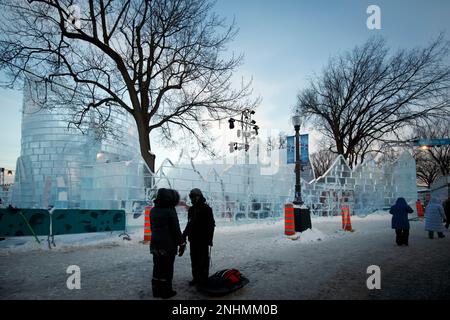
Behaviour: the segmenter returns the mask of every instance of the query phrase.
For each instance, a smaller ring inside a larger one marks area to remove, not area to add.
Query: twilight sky
[[[261,96],[263,100],[255,115],[255,119],[263,131],[271,129],[282,130],[289,133],[293,130],[289,122],[290,110],[295,103],[297,92],[305,86],[309,77],[320,71],[331,56],[352,48],[363,43],[372,35],[383,35],[392,48],[424,46],[443,30],[450,39],[450,1],[446,0],[280,0],[218,0],[215,7],[217,13],[231,21],[234,17],[240,31],[234,42],[230,46],[230,50],[246,55],[244,63],[235,75],[238,77],[253,78],[254,93]],[[20,136],[22,92],[0,88],[0,166],[15,170],[15,162],[20,153]],[[369,15],[365,12],[369,5],[378,5],[381,10],[381,30],[369,30],[365,24]],[[175,150],[166,150],[161,146],[154,146],[157,157],[157,165],[167,156],[175,158],[179,151]],[[226,142],[236,139],[224,123],[220,129],[213,130],[215,134],[223,136]],[[318,134],[306,126],[302,131],[311,133],[311,146],[312,150]]]

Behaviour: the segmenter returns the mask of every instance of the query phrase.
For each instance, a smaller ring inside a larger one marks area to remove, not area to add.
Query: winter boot
[[[168,299],[176,295],[178,293],[172,289],[172,281],[170,280],[165,280],[163,281],[162,282],[162,288],[163,288],[161,296],[164,299]]]
[[[434,237],[434,232],[433,231],[429,231],[428,233],[429,239],[433,239]]]
[[[438,238],[444,238],[445,236],[442,232],[438,232]]]
[[[162,284],[160,280],[152,279],[152,287],[153,297],[161,297],[162,293]]]

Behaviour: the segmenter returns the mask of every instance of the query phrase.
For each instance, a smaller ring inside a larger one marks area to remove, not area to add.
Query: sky
[[[290,120],[291,110],[295,104],[298,91],[306,87],[310,78],[321,71],[327,63],[329,58],[363,43],[372,36],[384,36],[392,48],[408,48],[425,45],[444,31],[450,40],[450,1],[446,0],[302,0],[217,0],[215,12],[229,21],[235,20],[239,33],[229,47],[230,51],[244,54],[244,63],[235,73],[236,78],[253,79],[254,94],[262,97],[262,102],[258,108],[254,118],[264,133],[270,130],[280,130],[290,134],[293,130]],[[20,153],[20,143],[22,95],[20,91],[0,88],[0,167],[14,169],[16,160]],[[366,22],[369,15],[366,11],[369,5],[378,5],[381,11],[381,30],[368,30]],[[154,145],[154,152],[157,156],[157,165],[167,157],[175,159],[180,150],[168,150],[162,146]],[[217,136],[222,136],[222,142],[236,140],[235,133],[228,129],[227,125],[222,124],[212,132]],[[302,133],[309,133],[312,152],[316,148],[320,135],[307,123],[302,129]]]

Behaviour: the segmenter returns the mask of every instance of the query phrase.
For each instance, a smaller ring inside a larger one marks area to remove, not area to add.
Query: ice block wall
[[[47,107],[43,86],[30,81],[24,85],[21,135],[21,153],[17,162],[15,182],[12,194],[12,201],[15,206],[26,208],[47,208],[48,204],[59,208],[80,208],[82,201],[81,179],[86,173],[85,167],[90,166],[95,172],[95,166],[100,163],[122,162],[133,159],[140,159],[137,147],[137,135],[134,122],[129,115],[119,110],[112,109],[111,119],[116,137],[108,136],[99,137],[94,130],[88,129],[83,133],[74,127],[68,127],[68,121],[71,117],[70,110],[64,106]],[[87,119],[96,120],[88,115]],[[108,207],[100,209],[114,209]],[[111,184],[105,180],[106,185]]]

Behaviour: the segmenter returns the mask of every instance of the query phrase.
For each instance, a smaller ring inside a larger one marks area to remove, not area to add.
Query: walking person
[[[208,205],[200,189],[195,188],[191,190],[189,196],[193,205],[188,209],[188,222],[184,231],[183,234],[184,239],[188,239],[190,243],[190,254],[193,279],[189,283],[189,285],[196,285],[197,289],[201,289],[207,282],[209,274],[210,254],[210,249],[213,245],[213,233],[214,235],[215,222],[212,209]]]
[[[408,246],[409,231],[410,227],[408,216],[409,213],[413,213],[413,209],[409,206],[404,198],[401,197],[396,200],[395,206],[394,204],[390,209],[390,214],[392,214],[392,224],[391,222],[392,229],[395,229],[396,235],[396,242],[398,246],[404,245]]]
[[[450,196],[444,201],[443,206],[445,215],[446,219],[445,217],[446,222],[445,227],[447,229],[449,229],[450,223]]]
[[[153,256],[153,270],[152,289],[154,297],[160,297],[164,299],[170,298],[176,295],[176,291],[173,290],[172,285],[174,266],[174,260],[178,251],[181,255],[184,250],[185,244],[181,231],[175,207],[181,198],[176,190],[162,188],[158,190],[156,199],[154,201],[155,207],[151,210],[150,217],[150,221],[152,236],[150,247],[150,251]]]
[[[428,235],[430,239],[434,239],[434,232],[437,232],[439,238],[443,238],[445,237],[443,233],[444,229],[443,220],[445,220],[444,208],[440,203],[438,199],[433,196],[430,201],[425,210],[425,230],[428,231]]]

